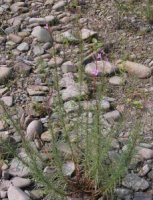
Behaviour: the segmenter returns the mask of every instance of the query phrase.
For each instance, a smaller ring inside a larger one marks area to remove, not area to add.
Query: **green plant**
[[[145,7],[144,12],[144,14],[147,20],[150,24],[153,24],[153,1],[152,0],[148,0]]]

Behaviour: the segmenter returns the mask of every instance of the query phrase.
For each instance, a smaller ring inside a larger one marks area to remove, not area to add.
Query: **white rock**
[[[30,197],[24,192],[19,188],[14,186],[10,186],[8,190],[8,199],[11,200],[30,200]]]
[[[125,82],[126,81],[122,78],[118,76],[114,76],[109,79],[109,83],[113,85],[123,85]]]
[[[4,104],[10,107],[13,105],[13,97],[11,96],[5,96],[0,99],[4,102]]]
[[[65,176],[71,176],[75,170],[75,165],[73,161],[66,161],[68,162],[64,163],[62,169]]]
[[[52,8],[53,9],[57,11],[62,10],[66,4],[67,3],[63,0],[60,0],[62,1],[58,1],[57,4],[56,2]]]

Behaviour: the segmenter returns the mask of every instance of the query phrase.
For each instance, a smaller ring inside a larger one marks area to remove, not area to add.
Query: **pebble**
[[[139,147],[137,148],[138,152],[137,153],[140,157],[141,158],[146,160],[151,159],[153,158],[153,150],[145,148]]]
[[[63,10],[65,5],[66,5],[66,2],[64,0],[60,0],[62,1],[59,1],[53,5],[52,9],[58,11]]]
[[[76,72],[77,69],[75,65],[73,65],[75,64],[70,61],[66,61],[68,62],[64,62],[61,67],[63,73],[67,73],[72,72],[72,73]]]
[[[153,198],[152,194],[139,192],[135,192],[137,193],[134,193],[134,197],[133,200],[152,200]]]
[[[112,64],[110,62],[104,61],[97,61],[96,63],[94,62],[90,63],[85,66],[85,72],[90,75],[93,76],[109,75],[116,72],[117,68]]]
[[[11,96],[5,96],[0,99],[4,102],[5,105],[11,107],[13,104],[13,97]]]
[[[81,39],[83,40],[87,40],[94,37],[97,37],[97,32],[87,29],[83,28],[81,31],[80,36],[81,34]]]
[[[120,114],[118,110],[114,110],[114,111],[107,112],[107,113],[103,115],[105,119],[111,122],[113,121],[117,121],[120,117]]]
[[[32,34],[32,36],[36,37],[38,41],[43,42],[48,42],[52,43],[53,41],[53,39],[51,35],[48,31],[48,30],[45,29],[39,26],[38,26],[34,28],[31,34]]]
[[[52,139],[52,134],[48,131],[46,131],[42,133],[41,136],[41,140],[45,142],[50,142]]]
[[[67,161],[67,162],[63,164],[62,169],[64,175],[67,176],[71,177],[72,173],[73,174],[75,170],[75,165],[73,161]]]
[[[2,83],[7,80],[9,80],[7,79],[11,76],[12,72],[12,69],[4,66],[0,66],[0,73],[1,71],[0,76],[0,83]]]
[[[151,76],[152,72],[151,68],[145,66],[141,64],[129,61],[123,61],[119,60],[118,62],[117,60],[117,66],[122,69],[125,69],[128,73],[133,75],[139,78],[147,78]]]
[[[17,48],[19,51],[25,52],[29,50],[29,44],[25,42],[24,42],[20,44]]]
[[[30,197],[24,192],[19,188],[14,186],[10,186],[8,190],[8,200],[30,200]]]
[[[30,172],[28,168],[22,164],[23,163],[16,158],[15,158],[11,161],[9,171],[9,174],[13,176],[24,177],[28,177],[30,174]]]
[[[29,179],[19,177],[15,177],[10,180],[13,186],[17,187],[22,188],[30,186],[30,184],[33,182]]]
[[[144,179],[139,177],[138,175],[134,174],[128,174],[123,180],[122,185],[130,189],[133,189],[135,191],[141,190],[143,191],[149,188],[149,183]]]
[[[28,125],[26,133],[26,138],[30,140],[34,140],[35,138],[39,138],[41,134],[43,131],[43,127],[41,121],[37,120],[34,120]]]
[[[110,78],[109,81],[110,84],[119,86],[124,84],[125,82],[125,80],[122,80],[124,79],[118,76],[114,76]]]

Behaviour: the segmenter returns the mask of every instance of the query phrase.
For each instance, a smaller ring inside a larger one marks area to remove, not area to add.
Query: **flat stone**
[[[62,34],[59,39],[59,43],[60,42],[64,43],[68,41],[68,42],[73,43],[78,43],[79,41],[72,33],[69,29],[68,31],[67,31],[63,33]]]
[[[11,184],[12,183],[8,180],[3,180],[2,178],[0,186],[0,191],[7,191]]]
[[[117,60],[117,67],[121,69],[125,70],[130,74],[135,76],[139,78],[147,78],[151,76],[152,72],[151,68],[147,67],[144,65],[137,63],[129,61],[123,61],[119,60],[118,62]]]
[[[75,64],[70,61],[66,61],[68,62],[64,62],[61,67],[63,73],[76,72],[77,70],[76,66],[74,65]]]
[[[125,82],[126,81],[122,78],[118,76],[114,76],[109,79],[109,83],[113,85],[123,85]]]
[[[77,84],[73,85],[68,86],[66,89],[65,89],[61,91],[62,95],[62,99],[65,101],[71,100],[75,98],[81,98],[85,97],[86,93],[87,95],[88,90],[86,85],[84,83],[81,87],[80,89],[80,86]]]
[[[13,97],[11,96],[5,96],[0,99],[4,102],[4,104],[10,107],[13,105]]]
[[[33,52],[35,56],[43,55],[44,54],[44,50],[43,47],[39,46],[34,46],[33,51]]]
[[[25,4],[24,2],[17,2],[13,4],[10,6],[11,11],[14,13],[18,12]]]
[[[109,75],[116,72],[117,69],[116,66],[115,66],[109,62],[105,61],[97,61],[96,63],[94,62],[90,63],[85,66],[85,72],[90,75],[93,76]]]
[[[17,72],[18,73],[22,74],[24,76],[28,76],[30,73],[32,69],[32,67],[30,65],[26,64],[23,62],[19,62],[21,61],[17,62],[16,62],[14,66],[14,68]]]
[[[51,42],[52,44],[53,40],[51,34],[48,32],[49,31],[39,26],[38,26],[34,28],[32,32],[32,36],[36,37],[38,41],[43,42]]]
[[[33,182],[29,179],[19,177],[15,177],[10,180],[13,186],[21,188],[23,188],[28,186]]]
[[[133,189],[135,191],[142,190],[142,191],[147,189],[149,188],[149,184],[145,179],[141,178],[135,174],[128,174],[124,179],[122,183],[122,185],[130,189]]]
[[[14,186],[10,186],[8,190],[8,200],[30,200],[30,197],[24,192],[19,188]]]
[[[2,83],[7,80],[8,80],[8,79],[11,75],[12,70],[10,70],[12,69],[4,66],[0,66],[0,73],[1,71],[0,76],[0,83]]]
[[[30,24],[34,23],[38,23],[40,25],[45,25],[46,23],[46,22],[45,18],[30,18],[29,21]]]
[[[37,120],[34,120],[28,125],[26,133],[26,138],[30,140],[34,140],[35,138],[39,138],[41,134],[43,131],[43,127],[41,121]]]
[[[115,111],[111,111],[103,115],[105,119],[111,122],[112,121],[116,121],[120,118],[120,114],[118,110],[113,110]]]
[[[17,44],[21,42],[22,41],[22,37],[19,36],[12,33],[10,34],[9,34],[8,38],[12,41],[16,43]]]
[[[27,90],[28,94],[31,96],[44,95],[46,91],[47,93],[49,91],[49,88],[46,86],[32,85],[28,87]]]
[[[146,194],[148,193],[137,192],[133,194],[135,195],[134,196],[133,200],[152,200],[153,199],[152,194],[148,194],[150,193]]]
[[[25,52],[29,50],[29,44],[25,42],[24,42],[20,44],[17,48],[19,51]]]
[[[59,1],[53,5],[52,9],[58,11],[63,10],[65,5],[66,5],[66,1],[62,0],[60,1]]]

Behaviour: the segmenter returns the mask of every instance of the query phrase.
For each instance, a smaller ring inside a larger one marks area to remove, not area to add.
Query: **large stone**
[[[128,174],[124,179],[122,183],[122,185],[130,189],[133,189],[135,191],[142,190],[142,191],[147,189],[148,187],[149,189],[149,184],[145,179],[141,178],[135,174]]]
[[[35,138],[39,138],[41,134],[43,131],[43,127],[41,121],[37,120],[34,120],[28,125],[26,133],[26,138],[30,140],[34,140]]]
[[[120,114],[118,110],[113,110],[115,111],[111,111],[105,114],[104,113],[104,118],[109,121],[111,122],[112,121],[116,121],[120,118]]]
[[[67,176],[71,176],[75,170],[75,165],[73,161],[67,161],[67,162],[63,164],[62,169],[64,175]]]
[[[12,72],[11,68],[9,68],[5,66],[1,66],[0,69],[0,83],[2,83],[8,79],[11,75],[11,70]]]
[[[19,188],[14,186],[10,186],[8,190],[8,200],[30,200],[30,197],[24,192]]]
[[[86,65],[85,68],[85,72],[90,75],[93,76],[108,75],[109,75],[116,72],[117,68],[117,67],[109,62],[105,61],[96,61],[98,62],[93,62]],[[96,71],[96,75],[95,73]]]
[[[45,29],[39,26],[38,26],[34,28],[32,32],[32,36],[36,37],[38,41],[43,42],[51,42],[52,44],[53,40],[53,39],[51,35],[48,30]]]
[[[61,67],[63,73],[76,72],[77,68],[76,69],[76,65],[73,65],[75,64],[70,61],[66,61],[68,62],[63,63]]]
[[[152,72],[151,68],[147,67],[144,65],[137,63],[129,61],[122,61],[121,60],[117,61],[117,63],[118,68],[119,68],[123,70],[126,70],[128,73],[133,75],[139,78],[147,78],[151,76]]]
[[[0,99],[4,102],[4,104],[10,107],[13,105],[13,97],[11,96],[5,96]]]

